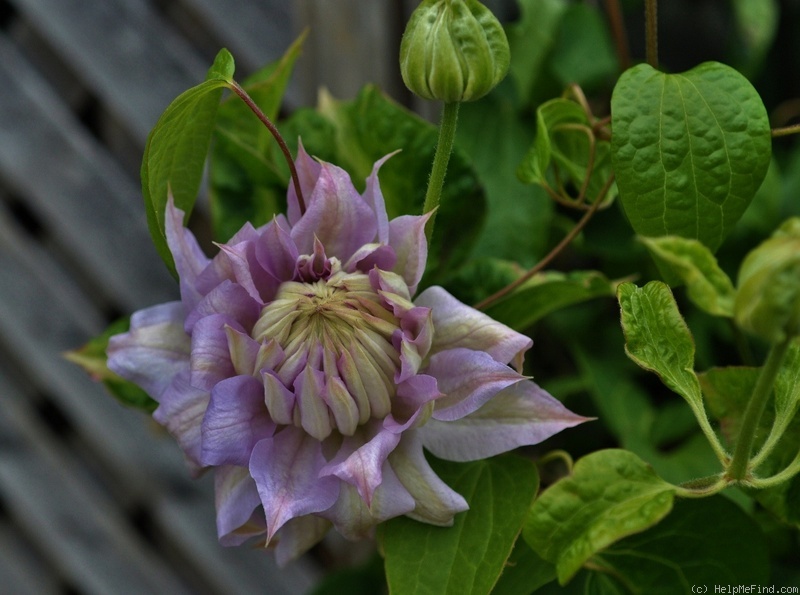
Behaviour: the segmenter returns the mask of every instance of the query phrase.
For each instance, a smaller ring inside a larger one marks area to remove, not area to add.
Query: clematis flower
[[[275,547],[278,563],[286,563],[318,542],[332,525],[350,540],[367,536],[376,524],[402,514],[434,525],[448,525],[468,504],[434,473],[423,451],[454,461],[477,460],[541,441],[557,432],[584,421],[519,372],[531,340],[458,301],[439,286],[428,288],[413,299],[426,263],[425,216],[403,216],[388,220],[377,172],[386,158],[376,163],[361,195],[341,168],[310,158],[301,146],[296,163],[307,208],[302,213],[294,189],[288,191],[288,213],[259,228],[246,224],[212,259],[207,258],[183,223],[183,214],[170,200],[166,213],[166,235],[180,279],[181,299],[134,313],[129,332],[110,339],[108,367],[146,390],[159,404],[153,415],[178,441],[193,471],[215,470],[218,537],[224,545],[236,545],[258,535]]]

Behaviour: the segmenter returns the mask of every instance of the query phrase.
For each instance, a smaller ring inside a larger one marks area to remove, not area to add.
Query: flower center
[[[337,272],[327,278],[311,282],[285,282],[280,287],[274,301],[266,305],[252,331],[252,337],[264,346],[280,346],[281,355],[272,367],[272,378],[265,378],[266,401],[273,419],[279,423],[290,423],[302,427],[318,439],[324,439],[334,428],[346,435],[352,435],[358,426],[373,418],[383,419],[390,412],[392,399],[396,393],[395,375],[400,365],[400,357],[391,339],[400,327],[400,320],[387,308],[366,274]],[[279,387],[274,386],[277,377],[285,392]]]

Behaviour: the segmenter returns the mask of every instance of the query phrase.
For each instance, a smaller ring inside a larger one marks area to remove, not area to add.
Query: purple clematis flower
[[[180,279],[181,300],[135,312],[129,332],[110,339],[108,367],[146,390],[159,404],[153,416],[176,437],[195,473],[214,467],[219,536],[224,545],[237,545],[256,535],[275,545],[278,562],[286,563],[318,542],[331,525],[351,540],[366,536],[377,523],[401,515],[437,525],[448,525],[468,504],[431,471],[422,450],[452,461],[478,460],[540,441],[583,420],[518,372],[531,340],[458,301],[439,286],[428,288],[412,300],[426,264],[425,216],[402,216],[389,221],[376,174],[386,158],[376,163],[360,196],[342,168],[311,159],[301,147],[296,163],[308,209],[302,214],[294,190],[289,189],[287,214],[257,229],[247,224],[210,260],[203,254],[192,234],[183,227],[183,213],[170,201],[166,213],[166,235]]]

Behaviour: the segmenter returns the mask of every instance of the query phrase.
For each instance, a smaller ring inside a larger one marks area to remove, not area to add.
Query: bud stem
[[[658,50],[657,27],[657,0],[645,0],[646,39],[646,59],[648,64],[656,70],[658,67]]]
[[[452,152],[457,126],[458,113],[460,102],[446,102],[443,107],[439,130],[439,136],[426,194],[423,210],[423,215],[432,212],[426,226],[426,238],[430,244],[433,231],[435,215],[434,210],[438,207],[450,156]]]
[[[793,338],[791,336],[772,346],[762,367],[754,389],[745,411],[741,428],[733,456],[727,472],[729,478],[739,481],[744,480],[749,470],[750,457],[758,425],[773,389],[775,381]]]
[[[283,138],[277,128],[258,106],[241,86],[235,81],[230,81],[229,83],[232,91],[241,98],[250,109],[267,128],[277,142],[288,164],[298,202],[301,215],[306,212],[306,207],[293,157],[292,156]]]

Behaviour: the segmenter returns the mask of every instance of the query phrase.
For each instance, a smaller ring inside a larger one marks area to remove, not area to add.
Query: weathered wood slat
[[[39,215],[56,242],[63,247],[64,253],[90,281],[96,291],[124,310],[131,310],[159,301],[165,301],[175,296],[175,285],[156,255],[147,231],[138,185],[123,174],[117,164],[81,126],[21,56],[4,38],[0,38],[0,142],[0,177],[18,194],[25,197],[29,208]]]
[[[190,593],[189,589],[135,535],[117,507],[94,485],[84,469],[49,440],[47,434],[37,428],[34,420],[20,405],[21,399],[10,394],[14,389],[9,379],[0,372],[0,382],[4,387],[0,399],[3,415],[0,419],[0,490],[6,505],[39,548],[68,583],[83,593],[103,595],[110,593]]]
[[[292,3],[294,21],[298,27],[310,26],[310,34],[306,46],[306,54],[298,66],[298,77],[305,103],[314,103],[319,86],[326,87],[337,98],[350,99],[367,83],[375,83],[394,98],[405,94],[401,87],[398,62],[399,34],[395,29],[396,19],[402,6],[394,2],[365,2],[361,0],[299,0]]]
[[[83,0],[11,0],[12,5],[52,44],[54,48],[71,67],[74,73],[125,125],[129,126],[134,137],[143,145],[148,133],[170,101],[186,89],[202,81],[208,67],[193,51],[186,41],[169,28],[145,0],[104,0],[100,2],[87,2]]]
[[[3,590],[14,595],[55,595],[62,589],[61,580],[52,570],[46,562],[31,549],[26,536],[22,533],[20,528],[6,520],[1,520],[0,525],[0,582]]]
[[[237,61],[248,69],[253,70],[279,58],[293,41],[294,36],[291,25],[291,5],[283,0],[260,0],[256,2],[242,2],[238,0],[183,0],[183,4],[193,11],[215,35],[233,54]]]

